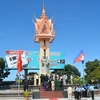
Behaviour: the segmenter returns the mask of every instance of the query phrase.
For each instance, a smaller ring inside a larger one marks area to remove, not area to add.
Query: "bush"
[[[31,93],[27,91],[24,91],[23,93],[24,97],[28,97]]]

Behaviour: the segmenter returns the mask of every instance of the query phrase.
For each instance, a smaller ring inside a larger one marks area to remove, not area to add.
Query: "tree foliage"
[[[83,81],[80,77],[76,76],[73,78],[73,83],[76,84],[82,84],[83,82]]]
[[[85,70],[86,76],[85,77],[87,81],[88,79],[88,81],[92,79],[93,78],[100,81],[100,61],[96,59],[94,61],[90,61],[86,62],[86,66],[85,64],[86,67]]]
[[[75,76],[79,76],[80,78],[80,74],[81,75],[79,71],[76,67],[69,64],[67,64],[66,66],[65,64],[64,70],[68,75],[71,74]]]
[[[98,68],[94,69],[94,71],[89,74],[89,77],[92,78],[93,76],[94,80],[100,80],[100,67],[96,67]]]
[[[65,65],[63,70],[55,70],[51,73],[55,73],[60,75],[65,74],[67,74],[69,77],[71,75],[80,77],[80,75],[81,75],[79,71],[76,67],[69,64],[68,64],[66,65]]]
[[[3,58],[0,58],[0,82],[2,82],[2,81],[6,76],[7,78],[10,73],[8,70],[5,70],[5,62]]]

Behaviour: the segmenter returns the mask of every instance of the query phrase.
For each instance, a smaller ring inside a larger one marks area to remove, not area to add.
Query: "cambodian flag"
[[[79,62],[85,63],[84,62],[84,51],[82,49],[76,58],[75,57],[74,63]]]

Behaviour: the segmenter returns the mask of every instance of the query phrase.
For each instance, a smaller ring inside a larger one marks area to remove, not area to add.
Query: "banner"
[[[22,52],[21,56],[22,60],[23,69],[39,69],[39,63],[41,60],[39,57],[39,52],[37,51],[22,51]],[[50,52],[50,57],[49,61],[50,65],[50,69],[63,69],[65,65],[65,54],[62,52]],[[17,64],[16,66],[17,62],[18,56],[18,50],[8,50],[10,51],[6,51],[6,56],[7,68],[10,69],[16,69],[17,67],[16,68]]]

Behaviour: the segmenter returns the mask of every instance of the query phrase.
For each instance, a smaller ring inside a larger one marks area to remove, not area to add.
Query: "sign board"
[[[39,63],[41,60],[39,57],[39,52],[37,51],[22,51],[22,56],[21,54],[22,60],[23,69],[39,69]],[[63,69],[65,65],[65,57],[64,53],[60,52],[50,52],[50,56],[49,61],[50,65],[50,69]],[[17,62],[18,56],[18,50],[8,50],[10,51],[6,51],[6,55],[5,59],[6,57],[7,67],[9,69],[16,69]]]

